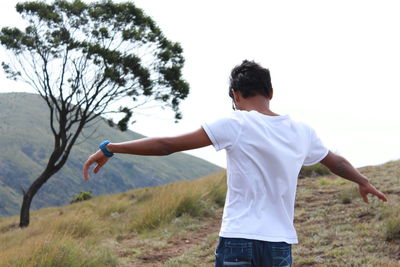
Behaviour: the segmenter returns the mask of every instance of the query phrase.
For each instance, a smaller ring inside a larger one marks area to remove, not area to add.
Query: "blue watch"
[[[106,145],[110,143],[110,141],[106,140],[107,141],[103,141],[99,146],[100,149],[106,157],[111,157],[115,154],[107,150]]]

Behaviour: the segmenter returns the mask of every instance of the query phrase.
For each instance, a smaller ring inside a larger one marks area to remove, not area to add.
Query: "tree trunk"
[[[55,140],[54,149],[50,157],[47,165],[45,169],[41,175],[34,181],[26,192],[24,192],[23,200],[20,213],[20,222],[19,226],[22,228],[28,226],[30,222],[30,208],[33,198],[41,187],[57,172],[63,167],[67,160],[72,147],[76,141],[84,126],[86,122],[86,117],[81,119],[77,128],[71,139],[68,144],[68,139],[66,136],[66,132],[65,127],[66,123],[65,114],[61,114],[59,124],[60,122],[60,128],[63,129],[63,133],[55,136]]]
[[[31,203],[33,198],[44,183],[46,183],[49,178],[55,173],[57,172],[57,171],[55,167],[49,169],[49,166],[32,184],[26,192],[24,192],[23,200],[20,213],[20,222],[19,226],[22,228],[28,226],[30,222],[30,209]]]
[[[20,213],[20,221],[19,225],[21,228],[26,227],[29,225],[30,219],[30,207],[33,196],[33,195],[26,193],[24,193],[23,200]]]

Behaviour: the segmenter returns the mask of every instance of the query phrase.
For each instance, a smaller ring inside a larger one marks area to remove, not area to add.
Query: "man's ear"
[[[270,97],[269,95],[269,99],[270,101],[273,97],[273,88],[271,88]]]
[[[237,103],[239,102],[242,96],[241,95],[239,91],[236,91],[232,89],[233,97],[234,97],[234,101]]]

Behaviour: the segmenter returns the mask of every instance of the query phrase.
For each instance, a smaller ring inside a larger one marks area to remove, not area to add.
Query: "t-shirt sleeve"
[[[228,149],[233,146],[236,142],[240,134],[242,125],[240,117],[238,113],[232,113],[231,116],[219,119],[213,122],[207,123],[203,123],[202,127],[210,139],[214,147],[218,151],[224,149]]]
[[[325,147],[321,140],[317,135],[315,131],[315,130],[310,127],[309,128],[309,148],[303,164],[303,165],[308,166],[313,165],[318,163],[323,159],[325,158],[329,151],[329,149]]]

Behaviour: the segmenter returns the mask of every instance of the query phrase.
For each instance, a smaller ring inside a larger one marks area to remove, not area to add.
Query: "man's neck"
[[[259,96],[255,96],[246,99],[242,99],[243,103],[242,104],[241,110],[244,110],[249,111],[253,110],[266,115],[271,116],[280,116],[280,115],[270,110],[269,103],[270,101],[264,97]]]

